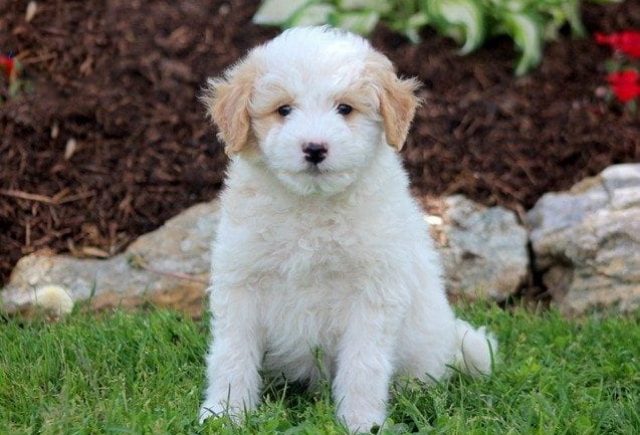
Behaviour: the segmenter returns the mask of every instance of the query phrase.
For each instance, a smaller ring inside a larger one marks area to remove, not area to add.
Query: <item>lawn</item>
[[[316,393],[306,393],[299,387],[267,387],[264,404],[240,427],[225,419],[212,420],[202,428],[195,421],[204,379],[204,356],[208,334],[206,320],[194,321],[172,312],[155,310],[141,313],[116,312],[97,316],[77,311],[64,321],[52,324],[39,320],[0,320],[0,433],[346,433],[345,429],[335,421],[327,386]],[[482,303],[460,307],[461,314],[479,324],[487,324],[497,335],[501,345],[495,373],[491,378],[475,380],[459,375],[437,386],[427,388],[414,382],[402,381],[395,387],[386,434],[419,431],[426,433],[640,433],[640,312],[630,317],[591,317],[568,321],[553,311],[535,313],[519,308],[508,312]]]

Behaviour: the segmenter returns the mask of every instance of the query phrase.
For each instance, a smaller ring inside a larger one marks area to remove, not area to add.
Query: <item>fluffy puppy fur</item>
[[[236,416],[260,403],[261,373],[269,373],[293,381],[316,382],[325,373],[329,376],[338,416],[350,430],[365,430],[384,421],[390,385],[393,375],[408,375],[428,382],[448,376],[453,365],[471,374],[489,374],[496,345],[493,337],[455,317],[444,292],[441,265],[419,206],[409,195],[408,179],[396,151],[403,147],[418,101],[414,94],[418,82],[398,78],[390,61],[361,37],[324,27],[294,28],[252,51],[221,78],[210,80],[209,92],[204,98],[231,160],[222,201],[222,214],[213,248],[210,300],[214,338],[207,359],[208,386],[200,413],[201,420],[226,412]],[[320,144],[324,150],[321,162],[309,162],[307,144]]]

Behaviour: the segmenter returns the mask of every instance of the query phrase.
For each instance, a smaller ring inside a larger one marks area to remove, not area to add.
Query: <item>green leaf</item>
[[[564,11],[560,8],[555,7],[546,9],[546,15],[548,15],[548,18],[544,26],[544,40],[554,40],[558,38],[559,30],[563,27],[567,20]]]
[[[362,11],[360,12],[346,12],[334,14],[331,19],[331,24],[338,27],[360,34],[365,35],[371,33],[377,24],[380,18],[380,13],[373,11]]]
[[[9,97],[15,97],[19,94],[21,86],[21,84],[20,80],[14,80],[9,83],[8,89],[8,93]]]
[[[418,12],[407,19],[399,30],[403,32],[412,43],[419,43],[421,39],[419,33],[422,28],[429,23],[429,19],[427,15],[422,12]]]
[[[461,54],[466,54],[478,48],[484,41],[486,33],[486,26],[484,12],[478,2],[474,0],[424,0],[422,4],[431,20],[440,31],[464,44],[460,51]]]
[[[309,26],[325,24],[329,23],[331,15],[337,10],[333,5],[327,4],[311,4],[296,12],[291,20],[286,24],[291,27],[296,26]]]
[[[537,2],[539,3],[545,0],[480,0],[484,4],[487,9],[494,12],[494,15],[499,15],[506,12],[510,12],[514,13],[521,12],[529,8],[532,2],[535,4]]]
[[[580,0],[542,0],[534,4],[532,9],[538,12],[544,19],[544,36],[546,40],[553,40],[557,38],[560,29],[568,23],[572,30],[574,36],[584,36],[586,31],[582,23],[580,9]]]
[[[528,13],[507,13],[503,14],[503,24],[505,32],[513,38],[516,45],[522,53],[520,58],[516,67],[516,75],[523,75],[539,64],[542,58],[543,30],[540,18],[530,12]]]
[[[314,2],[314,0],[264,0],[261,5],[253,17],[253,23],[261,25],[272,25],[281,26],[292,18],[296,12],[308,4]]]
[[[392,4],[391,0],[337,0],[337,6],[340,10],[345,11],[354,11],[356,10],[373,11],[377,12],[381,14],[385,14],[391,11],[394,5]]]
[[[562,9],[568,22],[571,27],[572,31],[575,36],[585,36],[587,32],[583,24],[582,23],[580,9],[580,4],[579,0],[565,0],[562,5]]]

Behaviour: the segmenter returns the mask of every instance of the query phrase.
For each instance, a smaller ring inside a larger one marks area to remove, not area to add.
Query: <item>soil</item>
[[[207,77],[219,74],[254,45],[277,35],[277,30],[254,26],[250,21],[258,2],[205,0],[164,1],[82,0],[40,2],[34,19],[25,21],[26,1],[1,2],[0,9],[0,51],[14,53],[24,66],[23,78],[30,89],[0,105],[0,286],[19,257],[39,249],[93,256],[108,256],[122,250],[128,243],[194,203],[214,198],[221,185],[227,160],[197,98]],[[640,161],[640,116],[602,98],[606,62],[611,52],[588,39],[574,40],[566,36],[547,46],[542,66],[524,78],[513,77],[514,53],[510,40],[496,39],[471,56],[459,57],[454,43],[425,30],[423,43],[415,45],[380,25],[372,37],[373,44],[388,55],[403,75],[418,76],[424,85],[420,95],[425,99],[403,153],[415,193],[421,196],[462,193],[488,205],[500,204],[520,212],[530,208],[544,192],[564,189],[614,163]],[[628,0],[621,5],[585,5],[583,18],[590,32],[640,28],[640,2]],[[0,83],[0,97],[7,97],[6,84]]]

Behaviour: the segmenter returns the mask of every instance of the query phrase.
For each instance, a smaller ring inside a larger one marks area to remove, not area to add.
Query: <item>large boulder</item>
[[[97,310],[116,307],[130,308],[150,303],[160,306],[172,307],[196,316],[201,313],[210,270],[209,247],[211,239],[214,235],[219,217],[219,205],[217,201],[196,205],[168,221],[161,228],[142,236],[129,246],[125,252],[106,260],[73,258],[65,255],[32,254],[20,260],[11,275],[9,284],[0,294],[0,308],[9,314],[18,313],[29,315],[43,306],[38,299],[39,289],[49,285],[62,286],[73,301],[86,301],[91,308]]]
[[[437,220],[430,222],[436,233],[435,238],[441,252],[445,269],[447,292],[454,297],[462,297],[468,299],[489,299],[502,301],[514,294],[526,283],[529,273],[529,257],[527,247],[527,232],[523,226],[519,224],[515,213],[501,207],[493,207],[489,208],[474,202],[461,195],[456,195],[445,198],[441,213],[441,223]]]
[[[640,308],[640,164],[625,164],[609,167],[597,176],[582,181],[566,192],[550,193],[543,196],[528,214],[532,245],[535,256],[535,267],[552,296],[554,304],[563,312],[570,315],[596,310],[627,312]]]

